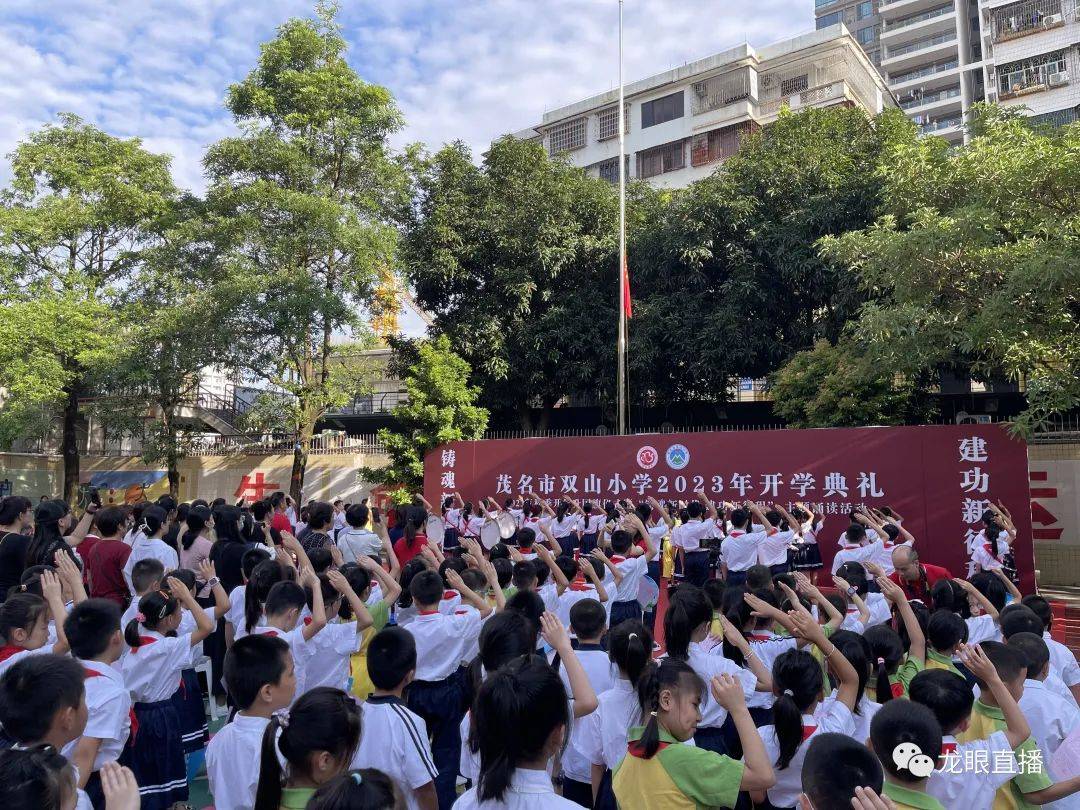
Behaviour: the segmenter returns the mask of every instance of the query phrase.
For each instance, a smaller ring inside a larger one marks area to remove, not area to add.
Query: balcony
[[[899,105],[902,110],[907,111],[913,110],[919,108],[933,106],[961,96],[961,89],[957,86],[930,93],[913,93],[911,97],[899,99]]]
[[[691,111],[694,116],[721,109],[741,101],[752,100],[754,87],[748,67],[742,69],[694,83],[691,87]]]
[[[948,71],[955,70],[958,66],[958,61],[954,59],[904,73],[894,75],[890,73],[888,79],[890,87],[894,89],[899,85],[912,81],[947,73]]]
[[[1065,54],[1062,52],[1048,57],[1038,57],[1002,67],[997,71],[998,96],[1002,101],[1036,93],[1055,88],[1067,86],[1071,81]]]
[[[887,2],[881,2],[878,7],[878,12],[885,21],[894,21],[899,18],[913,15],[933,9],[941,5],[943,0],[891,0]]]
[[[882,39],[898,33],[906,31],[919,24],[928,21],[955,14],[955,7],[951,4],[889,22],[883,22],[882,29]]]
[[[921,135],[928,135],[939,134],[946,130],[959,128],[962,124],[962,117],[952,117],[948,118],[929,122],[920,125],[919,130]]]
[[[778,98],[760,101],[758,111],[762,122],[777,115],[784,106],[796,111],[808,107],[818,107],[847,102],[860,105],[872,110],[873,106],[869,99],[860,98],[847,80],[839,80]]]
[[[991,13],[991,37],[994,44],[1016,39],[1047,30],[1064,26],[1069,21],[1076,18],[1077,12],[1074,0],[1028,0],[1028,1],[994,9]]]
[[[900,57],[917,53],[948,43],[956,42],[956,34],[955,30],[943,32],[937,35],[916,41],[899,47],[887,46],[884,63]]]

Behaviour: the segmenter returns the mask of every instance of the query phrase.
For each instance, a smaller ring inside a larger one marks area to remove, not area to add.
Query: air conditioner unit
[[[1059,14],[1051,14],[1043,18],[1042,23],[1044,26],[1048,26],[1060,24],[1063,22],[1063,15]]]
[[[699,97],[705,97],[708,93],[707,81],[700,81],[693,83],[692,88],[694,93]]]
[[[1050,87],[1058,87],[1066,85],[1069,83],[1069,74],[1065,71],[1061,71],[1061,72],[1049,74],[1048,79],[1048,83]]]

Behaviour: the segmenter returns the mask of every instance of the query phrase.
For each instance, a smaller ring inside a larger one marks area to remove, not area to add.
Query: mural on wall
[[[168,493],[167,472],[162,470],[126,471],[95,471],[91,473],[89,482],[80,486],[80,502],[84,503],[89,500],[89,490],[96,489],[103,505],[120,504],[134,504],[146,501],[154,501],[159,497]]]

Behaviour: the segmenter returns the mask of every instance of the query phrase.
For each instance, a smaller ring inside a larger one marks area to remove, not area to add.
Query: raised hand
[[[879,587],[881,593],[887,601],[896,604],[908,601],[901,587],[885,576],[877,576],[875,580]]]
[[[215,567],[213,563],[206,559],[199,564],[199,572],[203,582],[208,583],[217,576]]]
[[[451,588],[459,592],[466,588],[458,572],[449,568],[446,571],[446,579]]]
[[[335,543],[329,546],[333,567],[340,569],[344,564],[343,556],[340,549]]]
[[[175,577],[167,577],[166,580],[170,593],[181,603],[186,604],[193,599],[189,589],[182,581]]]
[[[712,694],[716,701],[730,713],[745,705],[745,698],[741,684],[727,672],[713,678],[710,685]]]
[[[120,766],[117,762],[104,763],[100,770],[100,776],[102,789],[105,799],[106,810],[139,810],[141,803],[139,787],[133,773],[129,768]]]
[[[344,595],[353,590],[347,579],[340,571],[332,569],[326,572],[328,580],[332,587],[339,593]]]
[[[62,604],[62,589],[61,582],[57,574],[50,570],[44,570],[40,577],[40,583],[43,597],[47,602],[60,601]]]
[[[545,642],[559,653],[564,654],[572,650],[570,639],[562,623],[555,614],[550,611],[545,611],[541,618],[541,635]]]

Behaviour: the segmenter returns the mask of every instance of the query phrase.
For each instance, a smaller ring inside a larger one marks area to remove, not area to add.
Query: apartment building
[[[783,106],[795,110],[836,105],[859,106],[872,115],[895,103],[878,72],[845,25],[838,24],[756,50],[747,43],[630,84],[624,89],[627,177],[648,180],[659,187],[678,188],[710,174],[726,159],[736,152],[743,135],[775,121]],[[541,124],[514,134],[518,137],[541,141],[550,154],[567,154],[572,163],[609,182],[618,183],[618,89],[612,90],[545,113]]]
[[[840,20],[877,32],[859,39],[873,54],[901,108],[915,121],[923,134],[938,135],[957,145],[965,139],[965,118],[972,105],[982,100],[997,101],[1006,106],[1025,107],[1031,115],[1061,124],[1076,119],[1080,88],[1076,83],[1080,32],[1076,0],[873,0],[860,4],[844,0],[815,0],[818,26]]]
[[[881,56],[881,47],[880,40],[881,26],[876,7],[879,0],[815,0],[816,18],[816,28],[821,29],[842,23],[849,29],[856,40],[863,48],[875,66],[880,66]]]

